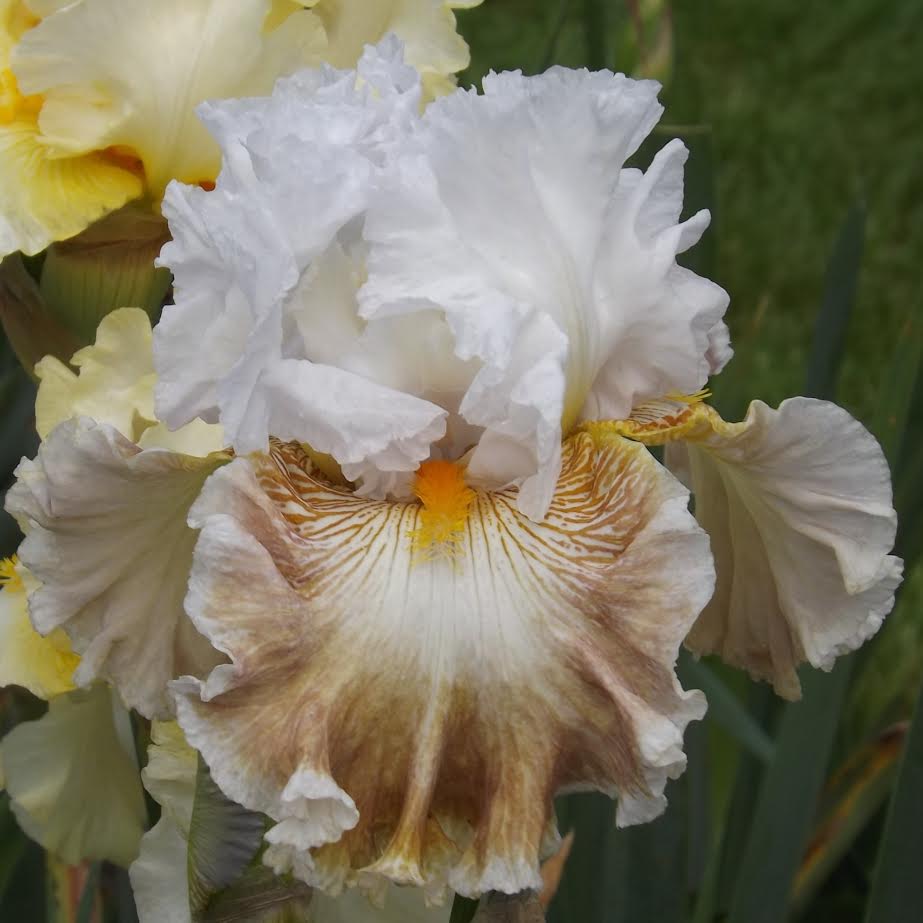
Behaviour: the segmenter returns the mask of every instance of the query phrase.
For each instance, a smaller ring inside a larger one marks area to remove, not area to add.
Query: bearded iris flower
[[[277,77],[323,61],[352,66],[363,44],[393,31],[407,40],[410,58],[426,74],[430,92],[443,92],[453,85],[451,75],[467,64],[467,48],[456,32],[452,9],[477,3],[422,0],[383,2],[364,0],[92,0],[4,0],[0,5],[0,170],[5,178],[0,195],[0,253],[37,253],[55,241],[72,237],[97,219],[132,200],[143,199],[157,208],[166,186],[172,179],[211,185],[219,168],[220,150],[195,117],[195,105],[208,98],[250,96],[269,92]]]
[[[684,770],[683,728],[705,712],[702,693],[682,689],[673,671],[680,644],[721,655],[796,697],[798,663],[823,667],[870,636],[890,609],[900,577],[888,467],[869,432],[833,404],[797,398],[774,410],[756,401],[742,424],[727,424],[705,403],[707,382],[730,358],[723,289],[676,264],[708,226],[704,211],[681,223],[685,147],[670,141],[645,172],[625,165],[660,117],[656,83],[554,68],[543,76],[490,75],[482,92],[456,91],[421,110],[422,86],[393,39],[365,51],[356,72],[325,67],[280,80],[270,98],[208,103],[199,113],[224,154],[214,190],[173,184],[163,200],[173,239],[161,256],[175,278],[175,301],[155,330],[134,337],[144,405],[130,375],[131,426],[91,412],[50,429],[35,461],[23,463],[7,502],[28,535],[19,554],[41,583],[29,599],[33,619],[44,632],[63,626],[83,657],[79,681],[107,677],[143,714],[175,717],[226,796],[271,818],[263,861],[333,895],[350,886],[381,894],[390,882],[423,887],[429,899],[540,887],[538,860],[556,842],[551,799],[561,791],[596,789],[617,797],[619,824],[643,823],[663,811],[665,782]],[[170,440],[167,429],[193,426],[212,434],[206,451]],[[647,444],[667,444],[667,461],[695,491],[695,517],[686,487],[647,451]]]

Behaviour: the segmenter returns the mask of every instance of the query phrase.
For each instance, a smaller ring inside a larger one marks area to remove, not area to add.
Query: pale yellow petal
[[[271,5],[269,0],[237,0],[233,3],[203,0],[84,0],[61,9],[25,34],[14,52],[13,66],[24,93],[42,95],[44,102],[39,119],[43,141],[61,157],[112,147],[130,152],[141,160],[147,191],[157,202],[170,179],[196,183],[214,180],[220,164],[219,150],[197,118],[194,107],[208,99],[260,95],[269,91],[275,79],[315,61],[323,37],[314,15],[303,11],[287,18],[274,32],[264,34],[263,27]]]
[[[41,381],[36,400],[36,427],[43,440],[60,423],[77,416],[88,417],[100,423],[109,423],[129,439],[136,440],[142,430],[154,422],[153,395],[156,378],[153,362],[151,325],[147,313],[137,308],[122,308],[106,316],[99,325],[95,344],[75,352],[70,363],[77,373],[54,357],[46,357],[36,365],[36,373]]]
[[[323,57],[335,66],[344,68],[353,67],[367,44],[375,44],[389,33],[394,33],[405,44],[405,60],[421,73],[429,98],[449,92],[455,87],[454,74],[466,67],[471,59],[467,45],[458,33],[453,9],[474,7],[479,1],[446,2],[442,0],[320,0],[311,6],[321,19],[327,32],[328,44]]]
[[[48,637],[43,637],[35,631],[29,619],[25,581],[11,560],[0,561],[0,686],[20,685],[41,698],[47,699],[74,689],[73,675],[80,659],[73,653],[66,635],[60,630],[53,631]]]
[[[20,120],[0,125],[0,172],[4,180],[0,188],[0,257],[19,250],[30,255],[42,251],[53,241],[71,238],[103,215],[142,195],[143,186],[139,176],[103,154],[95,153],[63,159],[51,159],[47,149],[40,144],[35,121]]]
[[[888,466],[878,443],[864,427],[837,405],[805,398],[787,400],[776,410],[756,400],[742,423],[728,424],[706,405],[677,398],[648,405],[614,428],[647,443],[666,443],[667,463],[692,485],[697,519],[710,535],[717,573],[716,593],[688,636],[687,645],[697,653],[717,653],[728,662],[774,684],[776,691],[787,698],[800,697],[800,683],[795,669],[803,663],[830,670],[836,657],[855,649],[876,632],[892,606],[901,575],[901,561],[889,554],[894,544],[896,524]]]
[[[25,832],[42,846],[71,865],[90,859],[105,859],[127,866],[135,857],[147,817],[134,753],[129,716],[104,685],[89,690],[73,692],[51,700],[48,713],[37,721],[22,723],[9,732],[0,743],[6,786],[16,818]]]
[[[714,587],[707,540],[687,511],[687,493],[642,447],[616,437],[581,436],[567,443],[562,475],[546,521],[535,524],[517,511],[515,491],[473,493],[450,553],[419,553],[420,505],[365,500],[313,473],[309,458],[295,446],[277,446],[271,458],[240,459],[213,475],[189,518],[200,529],[186,608],[196,625],[233,662],[217,667],[206,682],[175,681],[179,721],[227,795],[274,818],[265,861],[331,893],[354,884],[374,889],[386,881],[425,886],[434,898],[447,886],[463,894],[540,887],[539,859],[555,792],[576,786],[618,794],[621,824],[646,821],[663,810],[665,781],[683,771],[682,728],[705,709],[700,693],[683,693],[672,671],[678,647]]]

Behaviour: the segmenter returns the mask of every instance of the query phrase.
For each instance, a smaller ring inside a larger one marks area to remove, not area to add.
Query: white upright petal
[[[627,415],[637,402],[669,391],[694,392],[727,357],[720,321],[727,301],[724,291],[676,265],[676,255],[695,243],[708,223],[705,212],[679,224],[685,149],[678,141],[666,146],[646,174],[623,167],[660,116],[656,84],[610,74],[554,69],[543,76],[491,75],[482,94],[458,91],[419,112],[420,81],[401,61],[401,47],[394,38],[366,51],[355,73],[326,68],[280,81],[270,99],[227,102],[203,108],[203,117],[223,147],[224,167],[214,193],[173,186],[165,204],[174,238],[162,257],[175,273],[177,305],[166,309],[157,337],[158,412],[171,427],[197,417],[221,423],[238,452],[264,451],[270,435],[301,440],[332,456],[369,492],[381,496],[426,456],[468,457],[470,475],[481,487],[517,487],[520,510],[537,521],[545,515],[559,474],[561,437],[581,418]],[[341,378],[338,369],[354,377],[332,394],[312,384]],[[394,432],[375,416],[384,400],[393,405]],[[352,411],[360,387],[370,412],[361,417]],[[197,355],[202,340],[216,345],[205,357]]]
[[[105,859],[126,866],[136,857],[145,821],[145,809],[128,714],[106,686],[99,685],[90,690],[73,692],[52,698],[47,715],[38,720],[19,724],[3,738],[0,748],[6,787],[17,819],[24,831],[49,851],[70,865],[88,860]]]
[[[16,516],[27,536],[20,548],[21,559],[41,584],[28,598],[33,625],[44,635],[63,626],[82,660],[75,678],[82,685],[102,676],[115,683],[126,703],[148,716],[169,714],[166,683],[176,675],[206,671],[220,659],[205,639],[192,627],[182,609],[196,535],[186,524],[187,513],[209,475],[229,457],[219,453],[201,459],[158,449],[143,450],[110,427],[81,417],[59,425],[43,443],[35,461],[24,460],[17,469],[17,481],[7,494],[6,508]]]
[[[686,148],[674,141],[660,152],[646,175],[622,167],[660,116],[656,85],[612,74],[553,70],[537,78],[505,73],[484,79],[484,95],[459,92],[433,103],[424,114],[419,132],[371,208],[364,233],[370,243],[369,278],[360,295],[365,318],[437,308],[444,310],[460,357],[483,363],[459,405],[464,418],[488,431],[472,457],[471,472],[483,480],[507,481],[507,461],[519,451],[520,509],[538,520],[547,508],[557,474],[561,433],[582,417],[627,416],[635,403],[671,390],[695,391],[709,375],[709,333],[722,315],[728,299],[721,289],[676,266],[675,255],[695,243],[708,221],[707,212],[678,225]]]
[[[175,238],[162,252],[176,279],[176,305],[167,308],[156,334],[158,412],[169,426],[179,426],[197,416],[222,423],[230,443],[241,452],[266,449],[270,434],[309,442],[318,451],[331,454],[357,478],[413,471],[445,431],[444,412],[439,406],[323,361],[324,344],[315,344],[299,325],[313,303],[315,283],[327,292],[331,280],[320,270],[327,254],[338,249],[337,237],[366,206],[374,174],[419,104],[419,79],[400,59],[400,47],[391,40],[364,55],[357,74],[326,69],[281,81],[270,100],[213,105],[202,113],[224,147],[225,164],[214,192],[173,185],[163,205]],[[358,278],[336,289],[346,325],[348,349],[353,349],[362,332],[354,301]],[[211,347],[203,357],[198,344],[205,340]]]
[[[801,695],[796,668],[802,662],[830,670],[836,657],[854,649],[876,632],[892,607],[903,563],[890,554],[897,529],[888,467],[879,445],[863,426],[837,405],[806,398],[787,399],[776,411],[759,401],[752,403],[744,423],[725,424],[712,413],[701,427],[666,447],[669,464],[688,467],[694,492],[696,516],[711,537],[718,579],[715,595],[690,633],[686,644],[697,653],[715,653],[759,678],[771,680],[779,693],[791,699]]]

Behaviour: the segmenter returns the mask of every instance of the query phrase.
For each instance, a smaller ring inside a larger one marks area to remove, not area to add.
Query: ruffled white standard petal
[[[176,278],[176,306],[168,307],[154,337],[158,374],[157,408],[163,420],[174,428],[198,416],[223,423],[229,442],[240,451],[265,450],[270,434],[307,441],[318,451],[331,454],[357,478],[383,472],[412,472],[445,431],[445,412],[436,405],[324,361],[323,350],[299,332],[299,316],[317,303],[311,285],[320,265],[340,248],[336,235],[364,210],[377,166],[416,112],[419,101],[419,78],[400,61],[400,46],[388,41],[379,52],[369,51],[358,68],[362,86],[357,88],[355,74],[324,70],[281,81],[271,100],[215,105],[203,113],[224,147],[226,160],[214,192],[172,186],[163,206],[175,238],[162,254]],[[347,279],[346,310],[358,329],[354,293],[360,281]],[[323,275],[317,285],[327,287],[329,275]],[[196,344],[211,344],[204,356]],[[359,330],[346,344],[352,349]]]
[[[902,562],[890,554],[896,533],[889,468],[879,445],[863,426],[837,405],[806,398],[787,399],[776,411],[759,401],[752,403],[745,422],[728,425],[704,407],[695,414],[699,421],[682,436],[687,442],[667,445],[668,463],[688,469],[694,491],[696,517],[710,535],[718,579],[715,595],[690,633],[686,644],[697,653],[715,653],[759,678],[771,680],[779,694],[791,699],[801,695],[796,666],[805,661],[818,668],[831,669],[835,658],[856,648],[876,632],[894,603],[894,592],[901,580]]]
[[[265,450],[268,435],[297,438],[335,457],[373,492],[425,458],[446,417],[447,442],[433,450],[456,457],[474,446],[468,472],[485,486],[519,486],[519,509],[540,520],[548,506],[560,466],[561,434],[582,416],[627,415],[638,401],[669,391],[696,391],[725,357],[720,322],[727,300],[724,291],[676,265],[676,255],[696,241],[709,220],[704,212],[679,225],[685,148],[677,141],[665,147],[646,174],[622,168],[658,119],[657,85],[611,74],[554,70],[536,79],[508,73],[486,79],[484,95],[458,92],[417,113],[418,82],[400,61],[400,47],[392,40],[366,52],[357,76],[326,69],[281,82],[271,100],[224,103],[203,113],[225,152],[224,168],[214,193],[175,187],[165,203],[175,240],[163,253],[177,280],[177,306],[167,310],[158,332],[158,410],[171,427],[197,417],[221,421],[238,451]],[[330,365],[359,379],[343,379],[343,395],[367,387],[372,417],[388,401],[400,426],[390,433],[382,419],[360,421],[367,445],[344,423],[356,406],[331,392],[323,420],[316,387],[342,375],[306,365]],[[414,323],[427,331],[429,366],[415,362],[420,339],[406,334]],[[219,346],[203,359],[191,354],[205,338]],[[316,166],[311,174],[296,167],[307,157]],[[351,459],[337,440],[355,445]]]
[[[201,528],[186,606],[197,627],[231,659],[204,682],[186,678],[173,683],[180,724],[227,795],[274,818],[265,861],[331,893],[353,884],[373,888],[387,880],[424,886],[436,897],[446,885],[463,894],[539,887],[538,856],[557,789],[590,786],[619,795],[618,820],[622,824],[646,821],[663,810],[665,781],[683,771],[682,728],[705,709],[700,693],[683,693],[672,672],[678,646],[714,588],[706,538],[687,511],[687,493],[642,447],[622,439],[581,436],[567,443],[561,480],[546,522],[538,526],[517,512],[515,492],[475,492],[453,557],[415,552],[413,533],[422,525],[420,505],[363,499],[315,474],[307,456],[295,445],[276,445],[271,458],[238,459],[212,476],[189,519]]]
[[[324,43],[321,25],[310,11],[295,13],[277,28],[284,34],[263,36],[263,25],[270,8],[270,0],[239,0],[231,5],[215,0],[86,0],[65,6],[25,34],[13,53],[13,66],[23,93],[44,96],[39,122],[43,143],[64,157],[114,147],[128,150],[142,161],[147,190],[158,200],[171,178],[195,183],[214,179],[219,167],[219,150],[195,116],[195,104],[207,99],[268,93],[275,78],[317,60]]]
[[[72,651],[66,635],[59,629],[45,638],[36,632],[31,623],[28,610],[26,581],[33,582],[21,566],[17,568],[11,560],[1,560],[0,565],[0,686],[19,685],[41,698],[47,699],[74,689],[73,677],[80,660]]]
[[[76,352],[69,363],[79,371],[74,371],[55,357],[47,356],[36,365],[36,372],[41,382],[36,401],[36,427],[43,440],[60,423],[74,416],[90,417],[97,422],[110,424],[126,437],[135,440],[154,420],[153,400],[155,378],[150,320],[145,311],[135,308],[122,308],[107,315],[99,325],[95,344]]]
[[[445,311],[461,359],[477,358],[483,364],[460,403],[460,414],[486,431],[471,460],[470,472],[488,483],[521,482],[520,509],[538,520],[547,508],[558,472],[561,433],[579,418],[626,417],[635,403],[671,390],[695,391],[709,375],[709,334],[724,312],[728,298],[720,288],[677,266],[675,256],[696,242],[709,220],[704,211],[681,225],[683,145],[676,140],[661,151],[646,174],[622,168],[660,116],[656,85],[605,72],[593,74],[554,69],[537,78],[505,73],[484,79],[484,95],[459,92],[433,103],[424,114],[419,133],[370,210],[364,234],[370,243],[369,278],[360,295],[365,318],[437,308]]]
[[[29,599],[32,621],[43,635],[63,626],[82,660],[75,678],[81,685],[101,676],[115,683],[126,703],[151,717],[168,714],[171,706],[165,689],[169,678],[190,672],[199,675],[217,662],[218,656],[187,620],[182,608],[196,534],[186,525],[187,513],[209,475],[229,457],[221,452],[200,459],[159,449],[142,450],[109,426],[80,417],[59,425],[43,443],[35,461],[24,460],[17,469],[17,481],[7,495],[6,508],[16,516],[27,536],[20,549],[20,557],[41,584]]]
[[[101,685],[89,690],[73,692],[51,699],[48,713],[40,720],[19,724],[3,738],[0,748],[6,785],[18,823],[29,836],[70,865],[91,859],[105,859],[127,866],[136,856],[146,817],[129,716],[108,689]]]

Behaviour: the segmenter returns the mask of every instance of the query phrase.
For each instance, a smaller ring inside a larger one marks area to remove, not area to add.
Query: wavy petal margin
[[[82,660],[74,679],[84,685],[101,676],[115,684],[127,704],[150,717],[167,717],[172,711],[165,684],[173,677],[191,672],[202,676],[221,659],[184,616],[183,604],[196,535],[186,524],[186,515],[207,477],[230,457],[222,452],[199,458],[159,449],[141,449],[108,425],[77,417],[56,427],[40,447],[36,460],[23,460],[17,469],[17,481],[7,494],[6,509],[16,517],[27,536],[20,548],[20,558],[41,584],[28,598],[32,622],[42,635],[63,627]]]
[[[827,402],[799,397],[784,401],[776,411],[758,400],[751,404],[744,422],[728,425],[707,405],[667,399],[636,409],[632,419],[616,425],[617,431],[649,444],[666,444],[667,464],[693,488],[696,516],[711,538],[717,573],[716,593],[688,636],[687,647],[699,654],[715,653],[757,678],[771,681],[779,695],[797,700],[801,690],[796,669],[803,662],[829,671],[836,657],[855,649],[875,633],[894,604],[894,593],[901,580],[902,562],[890,553],[897,533],[889,467],[877,440],[842,408]]]
[[[683,771],[682,729],[705,712],[702,694],[682,691],[672,671],[679,645],[712,591],[714,578],[707,540],[687,511],[687,492],[642,447],[621,438],[580,436],[566,443],[562,475],[546,521],[536,525],[516,510],[516,491],[475,493],[467,526],[454,557],[415,555],[411,536],[422,508],[417,504],[365,500],[322,479],[296,444],[275,445],[272,455],[238,459],[212,477],[189,516],[200,532],[186,607],[197,628],[232,661],[215,669],[206,682],[187,678],[174,682],[179,723],[228,796],[275,819],[264,861],[332,894],[352,884],[375,890],[387,881],[424,886],[437,901],[447,885],[462,895],[540,887],[539,854],[556,791],[592,787],[619,796],[618,823],[646,822],[665,808],[664,785]]]

